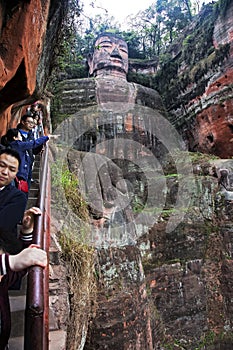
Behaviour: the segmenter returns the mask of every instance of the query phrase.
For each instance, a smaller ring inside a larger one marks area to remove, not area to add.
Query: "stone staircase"
[[[97,104],[96,99],[95,92],[95,88],[96,81],[92,78],[85,78],[81,79],[72,79],[62,80],[59,84],[59,104],[56,112],[60,114],[68,114],[70,115],[75,113],[84,107],[90,107]]]
[[[27,277],[24,277],[22,281],[20,290],[13,290],[9,291],[10,298],[12,326],[11,331],[11,336],[9,342],[9,350],[24,350],[24,318],[26,302]],[[52,239],[51,247],[49,253],[49,259],[53,265],[53,274],[52,274],[49,286],[50,291],[49,302],[50,307],[49,314],[49,350],[65,350],[66,334],[64,330],[59,329],[52,309],[52,305],[54,300],[54,295],[56,295],[56,283],[53,282],[60,278],[58,278],[54,266],[57,260],[58,250]],[[28,201],[28,208],[36,205],[39,191],[39,168],[40,162],[38,157],[36,159],[33,171],[33,181],[31,185]]]
[[[11,336],[9,341],[9,345],[11,350],[23,350],[24,346],[24,315],[26,303],[26,295],[27,281],[27,277],[24,277],[21,286],[20,290],[13,290],[9,291],[10,298],[12,327],[11,330]],[[34,182],[32,182],[30,190],[28,199],[27,208],[29,208],[36,205],[39,188],[39,159],[36,159],[34,165],[33,174],[33,178]]]

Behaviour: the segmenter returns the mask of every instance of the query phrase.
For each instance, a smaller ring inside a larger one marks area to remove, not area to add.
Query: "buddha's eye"
[[[119,48],[120,50],[121,51],[125,53],[128,54],[128,50],[124,47],[121,47]]]
[[[101,48],[111,48],[113,46],[111,44],[107,45],[109,44],[107,44],[101,45]]]

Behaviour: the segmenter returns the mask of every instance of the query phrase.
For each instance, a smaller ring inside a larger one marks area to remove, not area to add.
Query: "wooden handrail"
[[[49,277],[48,265],[45,269],[35,266],[30,268],[28,273],[26,302],[25,319],[24,350],[48,350],[48,340],[49,326],[48,322],[49,314],[49,304],[48,299],[49,293],[48,289]],[[38,245],[48,253],[50,241],[50,227],[49,223],[50,217],[50,175],[48,161],[48,153],[49,149],[47,144],[41,157],[40,168],[40,179],[39,194],[37,202],[37,206],[41,209],[42,215],[35,218],[35,222],[33,236],[33,243]]]

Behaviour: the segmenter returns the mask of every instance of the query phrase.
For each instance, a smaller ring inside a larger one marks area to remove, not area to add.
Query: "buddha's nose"
[[[122,59],[122,56],[121,56],[117,47],[115,47],[111,54],[111,57],[119,58]]]

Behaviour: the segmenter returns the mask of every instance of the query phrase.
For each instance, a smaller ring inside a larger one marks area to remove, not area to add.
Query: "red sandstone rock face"
[[[0,89],[1,93],[0,102],[0,113],[1,132],[3,133],[5,128],[10,121],[11,116],[7,108],[16,102],[23,100],[32,95],[35,89],[36,81],[36,73],[43,46],[43,41],[46,30],[49,5],[50,1],[33,0],[28,2],[23,1],[19,1],[17,6],[11,9],[9,14],[5,14],[7,21],[5,27],[1,20],[1,31],[0,46],[1,50],[0,61]]]
[[[227,158],[233,156],[233,100],[227,100],[220,104],[210,106],[197,115],[197,132],[199,147],[199,149],[201,152],[214,154],[222,158]]]
[[[204,95],[198,99],[209,100],[208,106],[200,111],[196,116],[196,125],[194,134],[196,139],[197,149],[202,152],[207,153],[214,154],[222,158],[231,158],[233,155],[233,100],[230,93],[229,88],[233,80],[233,69],[229,69],[224,72],[224,74],[207,87]]]
[[[225,17],[219,17],[216,23],[214,31],[213,41],[216,48],[223,44],[230,43],[231,47],[230,51],[230,55],[221,67],[216,76],[212,78],[203,95],[198,97],[199,103],[197,100],[189,102],[189,108],[200,109],[196,114],[196,121],[195,128],[192,132],[195,142],[196,149],[202,152],[214,154],[222,158],[231,158],[233,155],[233,99],[232,95],[233,69],[232,70],[233,62],[233,3],[229,7]]]

